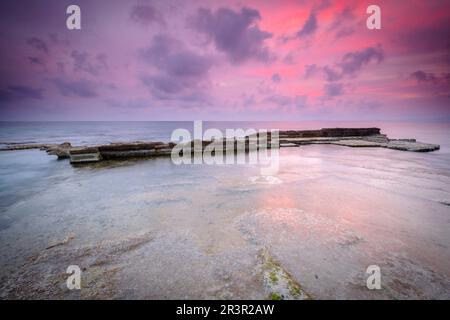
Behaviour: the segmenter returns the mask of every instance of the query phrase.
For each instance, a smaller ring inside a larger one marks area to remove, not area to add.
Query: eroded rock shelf
[[[121,159],[144,157],[167,156],[171,154],[174,147],[182,147],[185,152],[195,153],[203,151],[214,143],[215,150],[227,151],[231,149],[235,152],[246,152],[263,148],[296,147],[313,144],[329,144],[350,147],[375,147],[414,152],[427,152],[439,150],[440,145],[418,142],[414,139],[389,139],[386,135],[381,133],[379,128],[325,128],[318,130],[298,130],[278,131],[278,140],[274,139],[269,131],[265,137],[259,134],[252,135],[241,138],[206,141],[192,141],[179,146],[173,142],[167,143],[161,142],[141,141],[112,143],[104,145],[90,146],[73,146],[68,142],[60,144],[10,144],[0,150],[0,151],[34,149],[44,150],[51,155],[55,155],[60,159],[70,159],[70,163],[78,163],[97,162],[102,160]]]

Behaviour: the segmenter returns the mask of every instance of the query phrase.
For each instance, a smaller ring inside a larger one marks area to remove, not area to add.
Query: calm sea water
[[[420,141],[441,144],[441,150],[430,153],[414,153],[375,148],[351,148],[328,145],[316,145],[280,149],[280,169],[273,179],[263,180],[259,165],[175,165],[167,158],[134,161],[120,161],[76,167],[38,150],[0,152],[0,298],[17,296],[71,298],[267,298],[271,291],[261,277],[261,251],[267,251],[280,266],[314,298],[362,298],[366,299],[423,298],[450,298],[450,124],[309,122],[206,122],[204,128],[247,128],[314,129],[324,127],[354,127],[377,126],[391,138],[416,138]],[[68,122],[64,123],[0,123],[0,143],[56,143],[68,141],[75,145],[136,140],[169,140],[173,128],[192,129],[192,122]],[[80,294],[64,290],[64,270],[71,264],[80,265],[87,280]],[[382,290],[366,289],[366,268],[370,265],[380,265],[382,276]]]

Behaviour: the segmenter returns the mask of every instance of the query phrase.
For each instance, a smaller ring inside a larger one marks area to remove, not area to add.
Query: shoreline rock
[[[193,141],[178,145],[172,142],[167,143],[163,142],[147,141],[119,142],[94,146],[72,146],[70,142],[65,142],[61,144],[23,144],[13,145],[7,144],[7,147],[0,148],[0,151],[7,151],[31,149],[39,149],[44,150],[50,155],[56,155],[60,160],[69,158],[71,163],[84,163],[97,162],[103,160],[125,159],[145,157],[167,156],[172,153],[172,149],[176,146],[192,154],[203,151],[209,146],[224,152],[232,148],[234,152],[247,152],[264,148],[273,148],[296,147],[313,144],[330,144],[349,147],[379,147],[402,151],[423,152],[429,152],[441,149],[439,145],[418,142],[414,139],[389,139],[385,134],[381,134],[380,128],[325,128],[318,130],[292,130],[278,131],[279,140],[272,142],[272,133],[268,131],[266,136],[259,133],[241,138],[215,140],[207,141],[203,140]]]

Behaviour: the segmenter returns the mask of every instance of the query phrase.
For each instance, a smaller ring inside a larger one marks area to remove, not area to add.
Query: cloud
[[[303,75],[305,79],[307,79],[315,75],[320,69],[316,64],[308,64],[304,66],[304,75]]]
[[[114,108],[123,109],[141,109],[149,107],[150,105],[148,100],[140,99],[134,99],[122,101],[118,100],[110,99],[105,99],[105,102],[110,106]]]
[[[28,59],[31,64],[35,64],[45,66],[45,64],[44,60],[38,57],[28,57]]]
[[[288,65],[292,65],[296,63],[295,62],[294,57],[292,53],[288,53],[283,59],[283,62]]]
[[[177,41],[165,35],[158,35],[153,38],[151,46],[141,51],[141,56],[148,64],[156,67],[171,76],[188,77],[201,77],[205,75],[212,65],[212,60],[210,57],[198,54],[190,50],[186,49]]]
[[[132,8],[130,15],[130,16],[132,20],[139,23],[144,25],[148,25],[156,22],[157,23],[161,25],[165,25],[165,22],[160,12],[153,7],[148,5],[137,5]]]
[[[271,78],[274,83],[279,83],[281,80],[281,78],[279,74],[278,73],[274,73],[276,74],[273,74]]]
[[[331,0],[324,0],[320,1],[314,1],[313,11],[315,11],[315,12],[324,10],[332,6],[332,4],[333,4]]]
[[[352,22],[356,19],[351,8],[345,7],[342,11],[338,12],[334,18],[327,31],[335,32],[335,37],[340,38],[348,36],[355,32],[355,26]]]
[[[328,66],[326,66],[322,68],[325,75],[325,79],[328,81],[337,81],[341,79],[344,75],[342,71],[339,71],[332,68]]]
[[[166,71],[171,75],[183,77],[199,77],[203,76],[207,73],[211,66],[213,62],[209,58],[195,53],[187,50],[183,50],[183,51],[171,54],[167,58]]]
[[[442,73],[441,75],[437,75],[434,73],[429,73],[422,71],[424,70],[419,70],[410,74],[410,78],[414,79],[419,83],[430,83],[434,85],[438,84],[442,84],[442,82],[446,89],[447,87],[447,82],[450,82],[450,73]]]
[[[399,35],[394,37],[394,41],[410,51],[417,53],[425,53],[429,54],[435,52],[443,52],[448,54],[445,57],[446,61],[444,62],[448,63],[450,48],[450,20],[446,17],[442,19],[434,21],[432,25],[428,26],[423,26],[419,24],[418,27],[405,28]]]
[[[64,74],[65,72],[65,66],[63,62],[57,62],[56,66],[58,71],[60,74]]]
[[[434,84],[435,84],[438,82],[438,78],[433,74],[435,73],[427,73],[421,70],[420,70],[413,72],[410,76],[416,80],[417,80],[418,83],[422,83],[420,82],[426,83],[430,82]]]
[[[296,108],[300,109],[305,107],[306,105],[307,100],[307,96],[305,95],[297,95],[295,98],[295,104]]]
[[[96,77],[102,70],[107,70],[107,65],[106,61],[107,57],[106,54],[100,54],[96,55],[93,59],[89,57],[91,56],[86,52],[81,52],[77,50],[74,50],[70,53],[73,60],[73,67],[75,71],[83,71],[88,73]]]
[[[301,38],[314,34],[317,29],[318,26],[316,14],[317,13],[311,12],[308,18],[305,22],[303,26],[297,33],[297,37]]]
[[[344,93],[344,89],[342,84],[338,83],[326,83],[324,87],[324,93],[325,97],[330,98],[342,95]]]
[[[272,95],[265,98],[264,101],[267,102],[273,103],[277,105],[282,106],[290,105],[293,101],[292,97],[283,95]]]
[[[69,40],[64,37],[64,38],[59,35],[55,33],[51,33],[48,35],[51,42],[52,43],[56,45],[69,46]]]
[[[47,54],[49,54],[49,50],[47,45],[45,41],[39,38],[35,37],[28,38],[26,43],[37,50],[41,51]]]
[[[384,58],[384,53],[380,45],[375,47],[369,47],[359,51],[350,52],[345,54],[339,62],[333,67],[327,66],[323,67],[323,70],[326,80],[331,82],[340,80],[346,76],[353,76],[362,69],[362,67],[371,63],[375,63],[377,64],[382,62]]]
[[[62,95],[67,96],[73,96],[85,98],[93,98],[98,96],[96,89],[96,84],[91,81],[84,79],[75,80],[71,80],[60,78],[57,78],[50,80],[59,90]]]
[[[245,93],[241,95],[241,100],[243,105],[247,107],[248,106],[254,106],[256,104],[256,100],[254,95],[253,94],[249,95]]]
[[[181,102],[184,104],[192,102],[205,104],[208,100],[208,95],[201,88],[198,83],[190,81],[189,79],[173,77],[163,74],[151,75],[141,76],[141,82],[145,85],[156,100],[176,100]]]
[[[448,82],[450,82],[450,73],[444,73],[443,75],[443,79]]]
[[[41,89],[36,89],[28,86],[20,85],[12,85],[0,90],[0,101],[4,102],[8,102],[20,100],[31,99],[42,99],[43,97],[42,92],[44,91]]]
[[[356,28],[348,26],[350,27],[343,27],[339,29],[336,33],[336,38],[341,38],[349,36],[355,32],[355,29]]]
[[[239,11],[234,11],[227,8],[221,8],[213,12],[209,9],[199,8],[195,16],[188,21],[191,27],[207,36],[209,41],[213,41],[217,50],[225,53],[231,62],[236,63],[240,63],[252,59],[262,61],[268,61],[272,58],[267,47],[264,45],[264,41],[272,37],[271,33],[260,30],[256,23],[262,18],[257,10],[247,8],[243,8]]]
[[[164,75],[149,76],[145,76],[141,77],[142,82],[147,86],[158,91],[162,93],[169,94],[173,94],[178,93],[182,91],[187,88],[191,87],[190,81],[182,81],[179,79],[172,77],[162,74]]]
[[[199,54],[191,50],[187,49],[178,41],[166,35],[158,35],[153,37],[151,45],[147,48],[140,50],[141,58],[149,65],[157,69],[157,72],[151,75],[144,75],[140,77],[143,84],[149,88],[151,93],[157,98],[161,99],[178,98],[174,95],[180,94],[187,95],[190,91],[191,97],[195,91],[199,90],[199,85],[207,76],[208,72],[213,65],[213,61],[211,57]]]
[[[368,64],[371,62],[379,63],[383,61],[384,57],[384,53],[380,45],[376,47],[369,47],[365,49],[360,51],[352,52],[345,54],[341,61],[338,65],[342,69],[342,73],[347,75],[351,75],[355,73],[360,70],[363,66]]]

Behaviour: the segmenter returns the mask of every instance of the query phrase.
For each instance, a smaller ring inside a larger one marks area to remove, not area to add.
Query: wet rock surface
[[[285,135],[285,132],[280,132],[280,148],[288,144],[306,145],[311,144],[331,144],[350,147],[379,147],[403,151],[422,152],[429,152],[441,149],[439,145],[419,142],[414,139],[389,139],[386,135],[381,134],[354,136],[341,135],[339,136],[327,136],[325,135],[313,137],[305,137],[302,131],[292,132],[292,131]],[[343,131],[347,133],[356,133],[353,131]]]
[[[268,299],[275,300],[311,300],[312,298],[288,272],[281,266],[279,262],[275,261],[268,250],[265,248],[260,251],[260,258],[262,261],[260,266],[262,270],[261,271],[263,275],[263,281],[266,289],[269,293]]]
[[[280,149],[280,172],[274,177],[265,177],[255,166],[175,166],[165,157],[143,162],[138,159],[102,161],[73,168],[38,151],[4,153],[2,161],[14,170],[8,177],[8,189],[15,193],[11,180],[32,169],[39,173],[31,184],[19,180],[19,188],[32,187],[32,193],[25,193],[4,209],[4,229],[0,230],[2,265],[0,276],[0,297],[14,298],[101,299],[299,299],[290,294],[298,291],[292,282],[313,299],[444,299],[449,297],[448,205],[449,197],[448,169],[442,170],[436,161],[439,157],[386,150],[356,149],[319,145]],[[379,265],[382,271],[382,290],[366,289],[366,267],[373,264]],[[79,265],[82,271],[81,290],[68,290],[66,285],[68,265]],[[33,155],[45,165],[26,167]],[[268,250],[267,258],[260,253]]]
[[[109,299],[116,298],[119,293],[115,288],[116,280],[115,276],[122,268],[121,260],[128,254],[152,240],[152,236],[148,233],[130,238],[114,241],[104,242],[97,245],[80,247],[76,246],[70,246],[70,242],[74,239],[75,235],[69,235],[61,241],[50,245],[39,253],[29,257],[26,262],[8,277],[0,286],[0,299]],[[69,276],[65,271],[69,265],[73,265],[74,260],[78,263],[82,273],[81,290],[69,290],[65,282]]]
[[[69,142],[65,142],[63,143],[55,146],[51,146],[47,148],[46,149],[47,154],[51,155],[55,155],[59,158],[57,159],[65,159],[70,158],[70,151],[72,147],[71,143]]]

